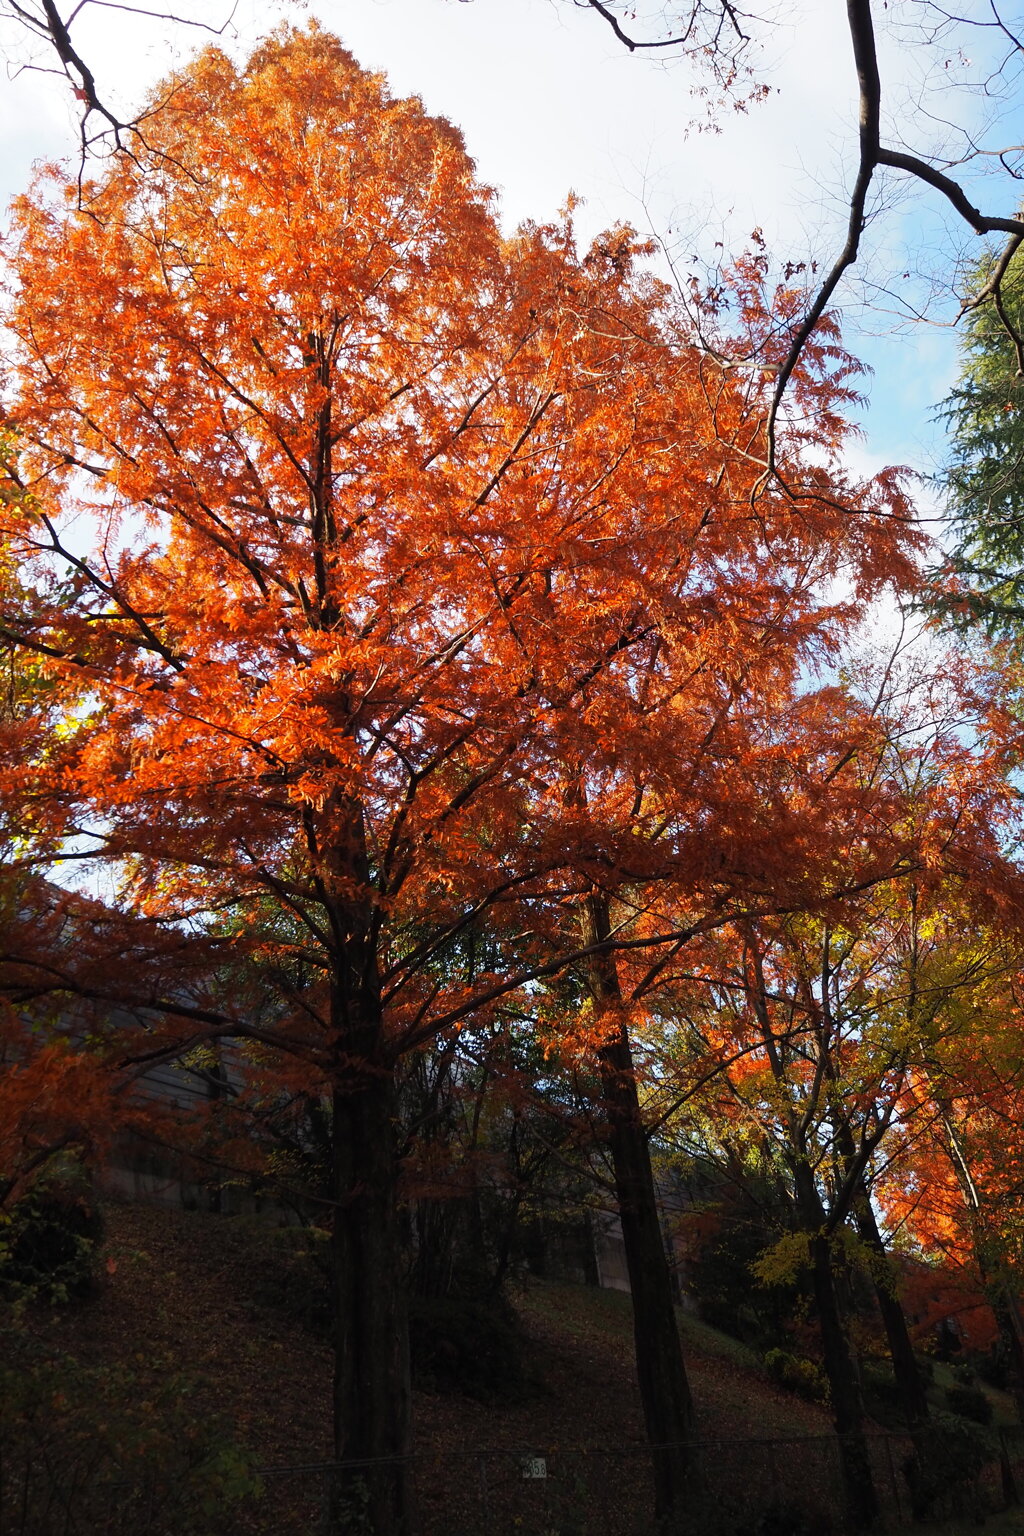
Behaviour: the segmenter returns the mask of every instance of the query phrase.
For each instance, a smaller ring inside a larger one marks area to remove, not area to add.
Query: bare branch
[[[977,235],[1003,233],[1009,238],[985,285],[961,305],[960,315],[991,301],[1016,351],[1019,372],[1024,376],[1024,335],[1016,328],[1003,303],[1001,285],[1012,260],[1024,240],[1024,213],[994,214],[978,209],[949,170],[985,154],[998,159],[1016,184],[1021,174],[1007,162],[1014,149],[985,150],[967,134],[968,151],[958,158],[927,158],[906,150],[885,148],[880,139],[882,92],[871,0],[847,0],[847,23],[858,81],[859,106],[857,171],[849,200],[845,242],[794,330],[786,356],[778,369],[765,424],[767,443],[763,469],[750,498],[756,500],[772,479],[778,480],[776,435],[778,420],[788,388],[807,345],[834,298],[845,275],[857,262],[867,221],[868,200],[878,169],[896,170],[939,193]],[[641,48],[695,48],[699,33],[706,56],[720,50],[720,58],[711,58],[712,67],[721,75],[724,60],[731,64],[750,40],[735,9],[724,0],[716,6],[693,0],[683,29],[654,39],[642,39],[627,29],[610,0],[574,0],[597,12],[631,53]],[[959,15],[930,0],[923,0],[923,8],[931,13],[932,27],[923,29],[926,43],[941,41],[954,27],[967,25],[999,32],[1010,49],[987,78],[973,83],[973,89],[994,95],[1006,90],[1004,77],[1011,60],[1020,61],[1022,43],[991,0],[989,20]],[[714,12],[719,20],[719,31],[709,37],[708,19]],[[733,37],[723,37],[725,22],[731,23]]]
[[[668,50],[693,44],[698,33],[698,25],[709,13],[713,20],[710,39],[705,36],[702,46],[707,46],[708,42],[719,43],[722,30],[727,27],[733,32],[737,49],[751,41],[740,25],[740,13],[730,0],[719,0],[710,10],[699,0],[692,5],[689,18],[682,31],[676,34],[645,40],[636,37],[626,31],[610,6],[599,0],[576,0],[580,4],[585,4],[598,13],[609,26],[618,40],[632,52],[638,50]]]
[[[60,71],[69,82],[78,101],[82,103],[79,136],[83,164],[98,143],[105,139],[117,149],[126,150],[132,138],[143,143],[141,125],[148,113],[143,109],[124,117],[114,110],[100,90],[92,67],[72,38],[72,26],[89,6],[116,11],[172,25],[192,28],[214,36],[222,36],[231,27],[239,0],[234,0],[224,20],[218,24],[170,10],[166,11],[133,4],[128,0],[80,0],[66,17],[62,16],[55,0],[0,0],[0,9],[27,31],[45,43],[60,63]],[[103,126],[97,134],[91,130],[89,120],[93,115],[102,120]]]

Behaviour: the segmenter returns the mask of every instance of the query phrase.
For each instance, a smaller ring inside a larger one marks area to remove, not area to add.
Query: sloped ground
[[[831,1426],[827,1414],[815,1404],[803,1402],[771,1385],[753,1352],[686,1313],[680,1313],[681,1330],[701,1435],[712,1439],[794,1437],[830,1434]],[[630,1299],[621,1293],[573,1286],[537,1286],[520,1296],[520,1311],[532,1336],[547,1340],[555,1354],[563,1353],[569,1370],[564,1390],[573,1398],[573,1377],[590,1361],[628,1387],[637,1437],[641,1437],[640,1405],[636,1394]]]
[[[111,1204],[100,1263],[103,1282],[96,1298],[68,1310],[57,1328],[66,1349],[88,1363],[128,1362],[145,1377],[186,1370],[204,1378],[195,1400],[198,1411],[223,1413],[266,1473],[264,1498],[240,1518],[237,1529],[249,1536],[317,1536],[325,1494],[323,1464],[329,1457],[330,1354],[321,1339],[268,1297],[267,1276],[276,1263],[273,1232],[256,1223],[173,1210]],[[588,1288],[535,1283],[516,1299],[527,1341],[528,1389],[508,1400],[485,1403],[460,1396],[418,1392],[415,1397],[416,1474],[423,1525],[430,1536],[597,1536],[638,1536],[648,1526],[650,1474],[633,1363],[629,1297]],[[773,1501],[832,1505],[836,1470],[827,1414],[773,1387],[744,1347],[685,1315],[680,1319],[703,1440],[714,1441],[715,1503],[755,1509]],[[543,1458],[545,1478],[524,1477],[526,1458]]]
[[[209,1378],[211,1395],[230,1413],[237,1430],[265,1464],[305,1464],[328,1457],[330,1354],[323,1342],[263,1295],[259,1226],[218,1216],[139,1206],[111,1205],[105,1211],[106,1235],[99,1266],[103,1281],[96,1298],[69,1311],[63,1323],[69,1349],[88,1360],[127,1359],[139,1367],[168,1361]],[[529,1341],[528,1370],[537,1387],[518,1403],[485,1404],[457,1396],[416,1393],[417,1442],[425,1449],[534,1445],[594,1447],[644,1443],[635,1377],[630,1298],[617,1292],[535,1282],[515,1299]],[[720,1437],[816,1435],[830,1431],[826,1413],[772,1387],[743,1346],[683,1314],[681,1322],[703,1433]]]

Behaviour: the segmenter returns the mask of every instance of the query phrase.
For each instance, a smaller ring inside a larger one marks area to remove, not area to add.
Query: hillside
[[[178,1370],[201,1377],[194,1400],[200,1412],[224,1414],[263,1472],[264,1496],[240,1518],[237,1529],[249,1536],[314,1536],[320,1520],[328,1446],[330,1358],[323,1341],[301,1320],[302,1294],[289,1295],[281,1267],[281,1235],[259,1222],[139,1206],[108,1205],[97,1295],[64,1311],[55,1327],[62,1347],[85,1363],[127,1362],[145,1382]],[[532,1281],[514,1300],[525,1337],[523,1383],[513,1392],[481,1401],[458,1393],[415,1392],[418,1496],[426,1530],[456,1536],[524,1531],[532,1536],[640,1535],[646,1524],[649,1473],[633,1365],[629,1298],[618,1293]],[[838,1490],[827,1413],[774,1387],[745,1347],[683,1313],[681,1323],[703,1440],[714,1442],[714,1498],[740,1512],[751,1501],[818,1509],[812,1522],[786,1528],[796,1535],[828,1532]],[[524,1456],[544,1458],[545,1479],[524,1478]]]

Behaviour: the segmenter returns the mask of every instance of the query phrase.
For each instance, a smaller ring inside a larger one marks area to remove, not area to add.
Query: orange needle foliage
[[[679,341],[666,293],[637,270],[629,235],[611,236],[580,261],[566,229],[530,229],[504,242],[454,131],[387,93],[321,34],[268,45],[240,78],[217,53],[203,57],[150,122],[151,165],[124,159],[79,211],[58,180],[21,206],[13,252],[23,466],[35,498],[9,520],[13,547],[53,576],[55,602],[28,633],[13,613],[6,626],[23,643],[70,658],[94,691],[95,712],[46,763],[51,816],[80,832],[84,805],[103,856],[129,861],[133,897],[154,915],[206,912],[272,894],[320,948],[337,940],[321,907],[372,898],[375,930],[493,902],[497,861],[511,881],[538,880],[602,825],[607,846],[637,824],[636,784],[648,786],[651,824],[673,802],[736,821],[738,837],[758,836],[745,759],[780,762],[786,747],[764,735],[764,711],[789,704],[797,666],[847,614],[820,607],[820,584],[845,568],[864,598],[890,578],[907,579],[908,512],[891,485],[845,488],[834,469],[793,468],[803,494],[748,508],[763,411],[761,394]],[[820,356],[812,425],[818,447],[835,449],[844,377]],[[583,762],[601,800],[597,819],[579,814],[564,792]],[[386,954],[397,992],[409,986],[409,946],[397,942]],[[747,280],[741,318],[753,325],[758,285]],[[96,549],[82,553],[82,526],[96,529]]]
[[[406,1448],[400,1304],[394,1202],[395,1057],[572,963],[581,951],[574,914],[589,889],[674,889],[666,930],[652,917],[613,941],[658,950],[694,921],[721,922],[723,909],[810,898],[834,882],[841,858],[830,829],[839,780],[791,803],[798,746],[827,728],[833,695],[801,695],[800,674],[887,583],[912,581],[913,523],[894,476],[854,485],[839,465],[851,369],[828,329],[807,350],[779,463],[786,483],[750,505],[764,457],[765,376],[733,364],[755,339],[782,354],[789,295],[766,297],[761,257],[740,263],[728,311],[720,294],[706,304],[700,346],[628,230],[612,232],[580,256],[569,223],[503,235],[456,131],[360,70],[334,39],[312,28],[268,41],[241,71],[211,51],[175,80],[146,123],[146,143],[81,192],[54,170],[19,204],[8,250],[11,403],[20,456],[8,455],[4,537],[34,601],[2,616],[5,639],[38,657],[68,701],[68,719],[6,782],[8,794],[43,807],[48,835],[108,863],[146,938],[107,969],[106,994],[142,1006],[149,1033],[133,1052],[173,1052],[202,1034],[243,1036],[280,1050],[334,1094],[338,1456],[381,1457]],[[376,1512],[381,1528],[401,1528],[408,1515],[397,1479]],[[484,931],[487,962],[465,964],[461,946]],[[849,598],[829,604],[819,594],[841,580]]]

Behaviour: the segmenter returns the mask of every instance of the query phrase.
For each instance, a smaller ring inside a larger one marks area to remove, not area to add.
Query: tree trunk
[[[845,1165],[849,1203],[859,1236],[872,1255],[872,1275],[875,1293],[889,1345],[901,1411],[912,1440],[913,1449],[907,1472],[915,1521],[926,1518],[927,1511],[918,1470],[927,1448],[927,1424],[929,1416],[925,1384],[917,1364],[904,1311],[896,1287],[896,1275],[877,1224],[862,1170],[858,1170],[856,1147],[851,1126],[841,1112],[836,1117],[838,1144]]]
[[[916,1360],[904,1310],[895,1287],[896,1277],[876,1222],[867,1192],[862,1183],[854,1201],[855,1220],[861,1240],[872,1250],[879,1269],[874,1275],[874,1288],[889,1345],[902,1415],[910,1434],[913,1449],[905,1467],[911,1498],[913,1519],[917,1521],[928,1520],[929,1507],[920,1470],[926,1465],[929,1413],[925,1384]]]
[[[411,1405],[408,1323],[397,1198],[398,1151],[397,1147],[398,1097],[394,1064],[385,1046],[376,949],[376,928],[362,808],[355,800],[340,798],[327,809],[333,835],[327,860],[330,889],[343,894],[329,901],[329,913],[335,941],[331,1004],[334,1064],[332,1101],[333,1297],[334,1377],[332,1393],[334,1456],[339,1466],[330,1495],[330,1530],[341,1536],[356,1531],[371,1536],[411,1536],[414,1518],[410,1471]]]
[[[973,1246],[981,1280],[991,1307],[1007,1363],[1010,1390],[1014,1399],[1020,1421],[1024,1425],[1024,1327],[1013,1286],[1006,1276],[1006,1267],[1000,1244],[992,1241],[980,1190],[975,1181],[966,1150],[955,1123],[951,1104],[935,1092],[933,1084],[933,1093],[941,1112],[949,1154],[969,1215]]]
[[[829,1385],[834,1424],[838,1438],[844,1493],[851,1524],[856,1531],[869,1530],[877,1523],[879,1511],[863,1424],[863,1405],[836,1294],[830,1239],[820,1230],[811,1235],[810,1243],[815,1297],[821,1334],[824,1366]]]
[[[929,1418],[925,1385],[917,1364],[905,1314],[896,1287],[896,1275],[877,1224],[863,1176],[854,1175],[855,1153],[852,1131],[845,1119],[839,1119],[839,1146],[847,1168],[847,1176],[856,1178],[851,1204],[858,1235],[873,1256],[872,1271],[873,1283],[889,1346],[902,1415],[911,1432]]]
[[[1020,1422],[1024,1426],[1024,1343],[1019,1308],[1011,1287],[1004,1281],[986,1277],[983,1269],[983,1277],[995,1320],[1007,1367],[1008,1386],[1014,1400]]]
[[[857,1212],[857,1225],[862,1241],[875,1252],[879,1264],[886,1268],[874,1278],[874,1288],[889,1345],[902,1416],[910,1429],[927,1421],[929,1414],[925,1385],[917,1363],[904,1310],[895,1286],[896,1277],[873,1215],[869,1210],[869,1221],[862,1220],[862,1213]]]
[[[801,1219],[808,1233],[815,1300],[819,1324],[825,1373],[828,1381],[834,1426],[837,1433],[845,1502],[851,1527],[857,1531],[868,1531],[877,1524],[880,1513],[865,1435],[863,1404],[836,1289],[831,1242],[825,1212],[807,1156],[796,1155],[793,1162],[794,1190]]]
[[[334,1090],[333,1198],[336,1202],[333,1241],[335,1367],[333,1389],[334,1458],[342,1465],[332,1494],[332,1531],[361,1530],[379,1536],[407,1536],[414,1524],[408,1458],[410,1446],[410,1392],[406,1303],[402,1281],[401,1248],[396,1205],[395,1091],[390,1072],[376,1077],[360,1074],[361,1080]]]
[[[613,1038],[599,1050],[599,1064],[616,1191],[632,1298],[637,1374],[654,1471],[656,1530],[666,1536],[701,1530],[702,1483],[696,1446],[693,1405],[679,1337],[670,1270],[660,1222],[647,1136],[643,1124],[630,1044],[625,1025],[620,1023]],[[588,979],[597,1006],[622,1002],[613,956],[606,952],[593,956]],[[607,900],[591,895],[584,915],[584,934],[587,945],[603,943],[610,931]]]

